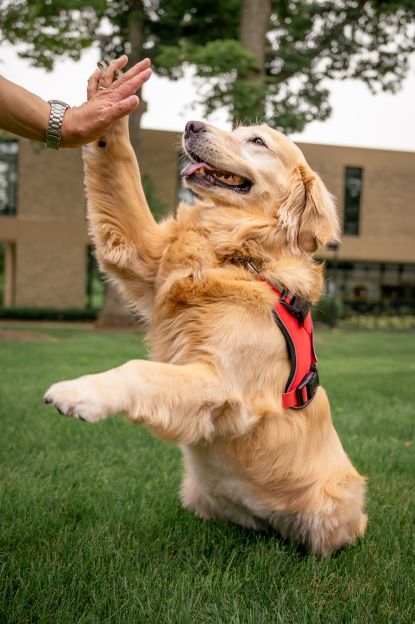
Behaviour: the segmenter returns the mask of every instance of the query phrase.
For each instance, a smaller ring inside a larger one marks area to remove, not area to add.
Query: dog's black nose
[[[185,137],[189,137],[193,134],[197,134],[206,131],[206,127],[204,123],[199,121],[192,121],[194,120],[187,122],[185,129]]]

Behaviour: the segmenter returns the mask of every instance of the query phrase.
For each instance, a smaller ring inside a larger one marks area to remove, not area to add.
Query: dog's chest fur
[[[284,340],[272,316],[275,294],[266,283],[259,280],[242,265],[223,261],[213,243],[200,232],[190,229],[174,240],[165,251],[159,270],[150,340],[152,356],[155,360],[177,364],[211,360],[225,378],[233,383],[235,394],[243,407],[229,417],[244,420],[244,427],[235,424],[235,431],[265,418],[277,419],[281,409],[277,400],[285,385],[289,372],[289,364]],[[185,505],[194,509],[201,517],[221,517],[250,528],[261,528],[276,518],[277,510],[260,496],[260,491],[250,475],[252,471],[234,461],[237,453],[229,441],[223,444],[217,438],[212,442],[204,442],[191,446],[182,446],[187,477],[182,490],[182,499]],[[306,287],[309,293],[317,291],[321,284],[320,272],[312,262],[305,262],[303,258],[286,257],[277,261],[271,267],[271,275],[285,281],[297,291]]]

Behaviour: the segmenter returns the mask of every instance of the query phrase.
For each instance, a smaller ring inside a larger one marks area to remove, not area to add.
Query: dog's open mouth
[[[206,186],[217,186],[229,189],[236,192],[245,193],[249,191],[252,185],[251,181],[237,174],[227,171],[215,168],[207,163],[202,162],[198,158],[199,162],[194,162],[187,164],[181,172],[181,176],[190,178],[190,180]]]

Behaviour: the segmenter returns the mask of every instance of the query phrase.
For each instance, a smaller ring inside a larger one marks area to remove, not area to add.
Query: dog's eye
[[[267,147],[264,141],[261,137],[255,137],[249,140],[251,141],[248,141],[256,144],[259,145],[266,147]]]

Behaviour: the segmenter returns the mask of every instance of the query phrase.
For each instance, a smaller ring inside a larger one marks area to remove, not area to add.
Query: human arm
[[[64,115],[61,133],[62,137],[61,147],[77,147],[98,139],[116,120],[133,111],[139,105],[139,99],[135,94],[151,75],[150,63],[149,59],[144,59],[116,80],[106,89],[96,90],[101,74],[101,70],[97,69],[88,81],[88,95],[90,99],[80,106],[67,109]],[[48,102],[1,76],[0,77],[0,128],[26,138],[43,142],[49,122],[50,106]],[[111,70],[115,73],[124,67],[129,60],[125,55],[110,64]]]
[[[41,98],[1,76],[0,77],[0,128],[22,137],[35,140],[44,141],[45,132],[48,126],[50,109],[50,105]]]

